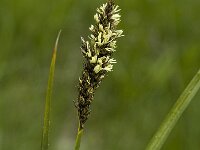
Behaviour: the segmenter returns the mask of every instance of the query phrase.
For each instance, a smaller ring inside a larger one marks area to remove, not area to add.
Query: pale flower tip
[[[101,43],[102,33],[100,32],[98,36],[98,42]]]
[[[99,24],[99,30],[103,32],[104,30],[103,25],[101,24]]]
[[[91,25],[89,29],[90,31],[94,31],[94,25]]]
[[[111,58],[108,62],[112,64],[117,63],[117,61],[115,59]]]
[[[113,71],[112,68],[113,70],[113,65],[110,64],[108,65],[104,68],[102,69],[108,72]]]
[[[95,14],[94,16],[94,20],[98,23],[100,22],[98,14]]]
[[[85,43],[85,41],[83,37],[81,37],[82,44],[83,43]]]
[[[99,64],[94,67],[94,71],[96,74],[99,73],[100,70],[101,72],[102,68]]]
[[[117,37],[121,37],[125,35],[123,35],[123,30],[118,30],[116,31]]]
[[[97,61],[97,55],[95,55],[95,57],[94,55],[90,61],[90,63],[96,63]]]
[[[79,82],[82,83],[82,81],[80,77],[79,78]]]
[[[115,52],[116,50],[112,48],[105,48],[106,51],[111,52]]]
[[[91,39],[95,40],[95,36],[92,34],[88,37]]]
[[[99,79],[102,79],[106,76],[103,75],[99,77],[101,78]]]
[[[117,30],[118,35],[119,34],[122,34],[123,32],[123,30]]]
[[[88,49],[87,56],[90,58],[92,55],[90,49]]]
[[[81,52],[82,52],[85,57],[86,55],[86,51],[81,47],[80,46]]]
[[[113,49],[117,48],[116,47],[116,41],[112,41],[110,44],[110,47]]]
[[[113,14],[115,15],[112,15],[111,19],[115,20],[119,20],[121,16],[122,15],[117,14]]]

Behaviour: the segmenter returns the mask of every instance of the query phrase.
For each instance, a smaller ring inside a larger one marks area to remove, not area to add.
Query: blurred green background
[[[117,51],[114,55],[118,62],[114,67],[114,71],[110,73],[96,93],[94,102],[92,106],[92,113],[86,125],[81,150],[143,150],[167,113],[200,66],[200,0],[122,0],[115,1],[121,7],[122,21],[119,28],[124,30],[125,37],[119,40]],[[40,149],[43,111],[49,70],[53,46],[59,29],[63,30],[59,44],[52,103],[50,143],[50,150],[73,150],[77,127],[77,117],[73,102],[77,96],[77,88],[78,78],[81,73],[83,60],[80,50],[80,36],[87,37],[90,33],[88,28],[93,22],[93,16],[97,7],[106,1],[104,0],[95,1],[87,0],[42,0],[0,0],[0,150],[33,150]],[[162,150],[200,150],[200,92],[199,92],[174,129],[164,146]]]

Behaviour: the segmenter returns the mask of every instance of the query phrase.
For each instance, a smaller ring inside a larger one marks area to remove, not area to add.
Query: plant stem
[[[75,150],[79,150],[80,148],[81,139],[83,132],[83,128],[80,127],[80,123],[79,125],[77,134],[75,146]]]
[[[193,78],[189,84],[178,99],[165,119],[158,130],[153,137],[147,147],[146,150],[160,150],[162,146],[166,140],[170,133],[173,128],[184,111],[186,109],[193,98],[198,91],[200,87],[200,69],[195,76]]]
[[[43,128],[42,135],[41,146],[41,150],[48,150],[49,142],[49,135],[50,121],[50,117],[51,103],[51,99],[53,86],[54,76],[55,69],[56,57],[58,41],[60,36],[61,31],[60,31],[57,37],[55,45],[53,52],[52,60],[51,62],[49,75],[47,91],[45,103],[44,118]]]

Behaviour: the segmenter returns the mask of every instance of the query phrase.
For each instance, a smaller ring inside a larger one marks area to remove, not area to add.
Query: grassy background
[[[115,1],[122,7],[122,22],[120,26],[126,36],[119,40],[118,49],[114,57],[119,61],[114,67],[114,72],[110,73],[96,93],[95,100],[92,106],[92,113],[86,127],[82,142],[82,150],[140,150],[144,149],[153,134],[166,114],[187,84],[200,67],[200,27],[199,10],[200,0],[132,0]],[[81,35],[86,37],[89,33],[88,27],[93,23],[93,17],[96,8],[105,1],[101,0],[97,1],[59,0],[55,1],[51,0],[0,0],[0,11],[0,132],[0,150],[34,150],[40,148],[44,103],[46,89],[53,46],[59,29],[63,29],[59,45],[52,105],[52,118],[50,138],[50,150],[69,150],[73,149],[77,127],[76,111],[72,101],[76,99],[77,93],[76,87],[78,78],[81,72],[83,59],[79,48]],[[200,127],[200,93],[199,93],[176,126],[162,150],[199,150]]]

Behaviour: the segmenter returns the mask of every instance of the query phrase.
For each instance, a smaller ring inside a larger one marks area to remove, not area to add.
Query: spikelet
[[[90,109],[91,103],[94,98],[94,92],[99,86],[102,80],[105,76],[107,72],[113,71],[113,64],[116,63],[116,60],[112,58],[112,54],[116,51],[116,43],[118,38],[123,36],[123,30],[115,30],[120,21],[120,17],[119,12],[120,11],[119,6],[116,6],[112,0],[110,0],[105,4],[104,4],[99,8],[97,8],[97,12],[94,16],[95,24],[90,27],[91,34],[89,37],[89,41],[87,41],[83,38],[81,38],[82,43],[81,48],[82,53],[85,60],[84,67],[82,75],[79,79],[79,84],[78,88],[79,94],[76,102],[75,103],[78,113],[80,128],[83,128],[85,123],[87,120],[91,110]]]

